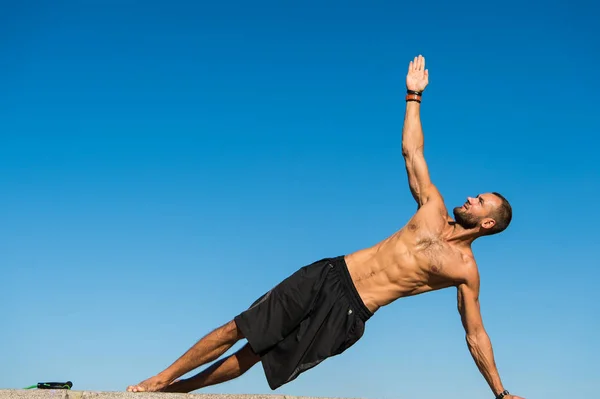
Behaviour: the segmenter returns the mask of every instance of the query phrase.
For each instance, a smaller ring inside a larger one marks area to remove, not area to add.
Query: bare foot
[[[162,392],[179,393],[189,393],[189,391],[185,385],[189,381],[185,379],[177,379],[171,383],[162,390]]]
[[[164,381],[157,376],[154,376],[136,385],[128,386],[127,391],[132,392],[157,392],[162,390],[170,384]]]

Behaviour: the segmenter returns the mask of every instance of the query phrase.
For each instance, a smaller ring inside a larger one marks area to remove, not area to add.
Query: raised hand
[[[428,84],[428,71],[425,67],[425,58],[420,55],[414,58],[409,64],[408,71],[406,79],[406,85],[408,90],[423,92],[425,89]]]

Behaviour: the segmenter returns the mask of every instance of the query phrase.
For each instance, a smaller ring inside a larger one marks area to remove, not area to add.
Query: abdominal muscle
[[[410,237],[405,237],[402,230],[392,236],[370,248],[363,249],[345,256],[346,261],[350,275],[361,298],[369,310],[374,313],[380,308],[400,298],[419,294],[453,285],[452,281],[430,271],[424,263],[421,255],[421,261],[414,254],[418,251],[413,244],[412,247],[405,242]]]

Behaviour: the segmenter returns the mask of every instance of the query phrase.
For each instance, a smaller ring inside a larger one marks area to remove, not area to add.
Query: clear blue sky
[[[465,196],[493,190],[501,192],[514,204],[514,222],[504,234],[480,240],[473,246],[482,274],[482,311],[506,388],[526,398],[593,397],[597,390],[600,314],[598,239],[600,182],[598,165],[600,34],[592,4],[548,1],[542,6],[520,2],[315,2],[153,2],[93,1],[3,2],[0,18],[0,278],[0,388],[19,388],[41,381],[72,380],[78,390],[121,390],[162,370],[205,334],[246,308],[254,299],[300,267],[323,257],[340,255],[369,246],[403,226],[416,208],[408,188],[400,147],[407,63],[414,55],[425,54],[431,79],[421,107],[430,172],[450,208],[465,201]],[[341,356],[330,359],[274,393],[294,395],[378,398],[472,399],[492,396],[466,348],[454,289],[397,301],[370,320],[362,340]],[[198,392],[271,393],[259,365],[238,380]]]

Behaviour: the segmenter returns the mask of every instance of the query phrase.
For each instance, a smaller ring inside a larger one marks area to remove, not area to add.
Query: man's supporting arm
[[[462,323],[466,332],[466,340],[468,348],[478,368],[490,387],[494,395],[496,396],[504,391],[504,389],[495,363],[492,345],[488,335],[484,328],[480,311],[478,295],[479,289],[478,285],[473,287],[476,284],[469,285],[465,283],[458,286],[458,309],[461,316]]]

